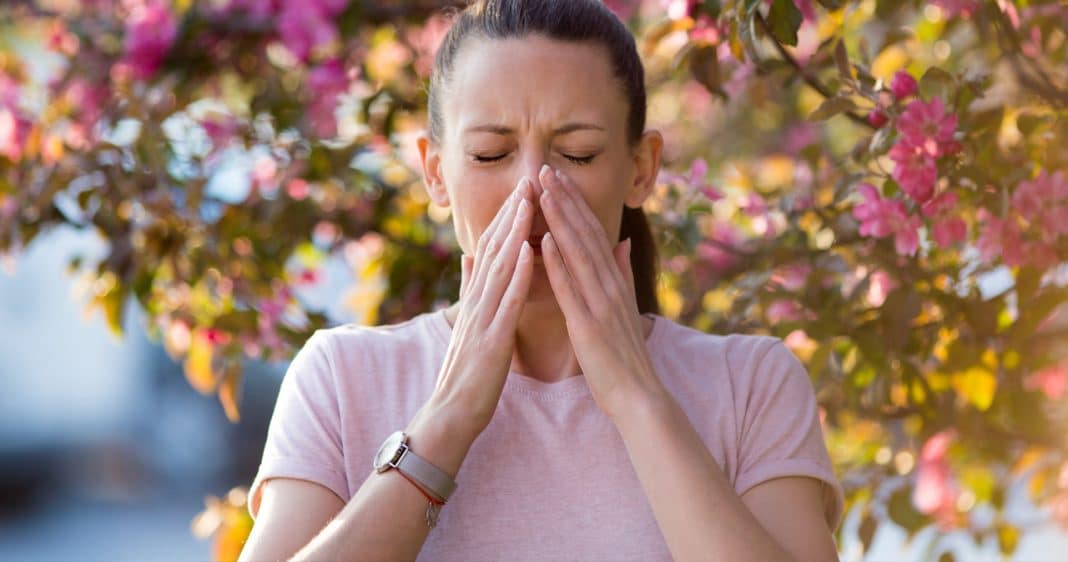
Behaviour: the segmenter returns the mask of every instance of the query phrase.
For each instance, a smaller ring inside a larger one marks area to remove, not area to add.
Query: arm
[[[776,479],[754,487],[740,498],[674,398],[665,391],[656,397],[638,401],[638,405],[613,419],[620,433],[645,493],[674,559],[681,561],[707,560],[829,562],[838,560],[833,538],[823,520],[817,487],[805,478]],[[784,492],[771,501],[768,492]],[[776,526],[763,527],[770,522]]]
[[[356,559],[374,561],[415,560],[430,531],[425,518],[427,499],[395,469],[380,474],[369,468],[370,474],[350,501],[320,531],[318,524],[310,541],[302,540],[295,542],[267,538],[268,532],[257,533],[255,527],[240,560],[339,560]],[[452,423],[452,417],[440,409],[430,409],[417,414],[406,430],[412,450],[455,478],[474,438],[461,425]],[[298,505],[272,505],[267,501],[266,495],[260,513],[261,518],[284,519],[285,533],[295,533],[296,521],[307,516]],[[268,515],[268,508],[278,512]]]

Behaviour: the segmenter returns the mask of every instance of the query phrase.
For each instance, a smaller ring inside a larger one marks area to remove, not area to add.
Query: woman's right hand
[[[533,252],[527,240],[534,216],[532,181],[524,176],[480,237],[473,257],[466,254],[461,256],[461,283],[458,314],[454,323],[450,344],[432,396],[429,402],[452,413],[454,422],[460,424],[475,437],[489,424],[498,403],[512,360],[519,315],[525,303],[533,272]]]

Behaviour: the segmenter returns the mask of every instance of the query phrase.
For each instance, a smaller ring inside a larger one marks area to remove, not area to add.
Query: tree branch
[[[755,12],[754,17],[759,26],[771,40],[777,51],[784,61],[794,68],[797,73],[804,81],[809,86],[815,90],[825,98],[830,98],[836,95],[828,89],[813,76],[799,63],[771,33],[767,23],[762,15],[758,12]],[[852,112],[845,112],[844,114],[853,121],[867,128],[875,130],[875,128],[866,118]]]

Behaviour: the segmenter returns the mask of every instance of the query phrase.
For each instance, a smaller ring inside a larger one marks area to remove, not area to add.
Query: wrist
[[[470,431],[457,421],[457,417],[451,411],[428,405],[419,411],[404,431],[409,436],[408,445],[412,451],[443,471],[455,480],[464,459],[477,434],[472,436]]]

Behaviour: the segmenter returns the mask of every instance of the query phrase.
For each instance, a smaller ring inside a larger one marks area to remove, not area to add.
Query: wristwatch
[[[440,505],[445,503],[456,487],[456,483],[447,473],[416,454],[407,445],[409,437],[404,431],[398,430],[389,435],[381,445],[374,458],[373,466],[377,473],[382,473],[392,468],[396,468],[416,484],[437,498],[440,503],[430,502],[427,513],[428,524],[432,527],[436,521]]]

